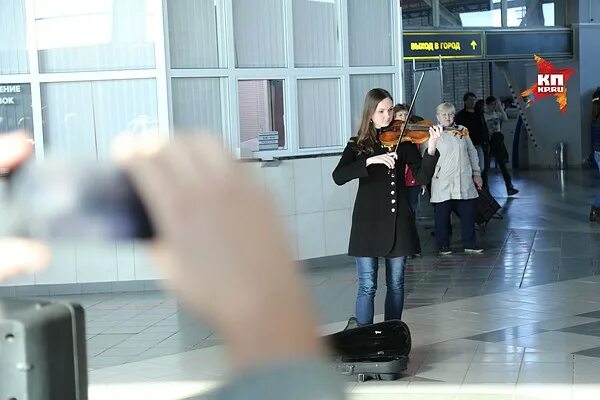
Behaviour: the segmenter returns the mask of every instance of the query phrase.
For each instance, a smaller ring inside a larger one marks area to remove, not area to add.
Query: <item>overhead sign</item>
[[[529,61],[534,54],[542,57],[551,58],[571,58],[573,54],[573,29],[563,28],[541,29],[537,30],[512,28],[508,29],[493,29],[474,31],[439,31],[435,32],[416,30],[403,32],[403,38],[404,60],[433,60],[441,58],[448,60],[474,59],[495,60],[523,59]]]
[[[483,32],[479,31],[451,32],[444,31],[432,32],[404,32],[403,37],[404,60],[432,60],[441,58],[444,59],[478,59],[483,58]]]
[[[530,30],[517,30],[509,29],[507,30],[499,30],[486,32],[485,36],[486,50],[485,49],[486,59],[512,59],[517,58],[530,60],[534,54],[543,57],[571,57],[573,54],[573,33],[571,29],[563,29],[541,30],[536,31]]]

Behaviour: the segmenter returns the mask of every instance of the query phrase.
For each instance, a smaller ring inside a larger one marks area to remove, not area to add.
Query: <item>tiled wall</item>
[[[260,186],[273,196],[278,208],[277,212],[290,235],[295,258],[299,260],[347,253],[347,249],[351,219],[351,212],[357,187],[357,180],[340,187],[334,184],[331,174],[340,156],[324,157],[286,160],[275,166],[264,166],[257,162],[245,164]],[[142,243],[52,243],[53,257],[51,265],[46,271],[32,275],[20,277],[3,283],[4,286],[62,284],[84,284],[98,282],[144,281],[161,278],[152,264]]]

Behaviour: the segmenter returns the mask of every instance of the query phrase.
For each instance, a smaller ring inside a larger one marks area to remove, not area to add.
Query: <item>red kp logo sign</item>
[[[550,96],[555,96],[561,112],[565,114],[567,105],[567,92],[566,83],[571,76],[576,72],[573,68],[560,69],[556,69],[552,63],[536,55],[534,55],[538,70],[537,78],[537,82],[521,93],[521,96],[528,107],[538,100]]]

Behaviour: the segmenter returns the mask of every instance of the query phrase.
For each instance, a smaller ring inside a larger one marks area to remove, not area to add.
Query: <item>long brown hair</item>
[[[373,154],[376,140],[376,132],[371,118],[380,102],[388,98],[393,102],[392,96],[387,90],[379,88],[372,89],[366,94],[363,109],[361,121],[357,134],[357,147],[360,153]]]

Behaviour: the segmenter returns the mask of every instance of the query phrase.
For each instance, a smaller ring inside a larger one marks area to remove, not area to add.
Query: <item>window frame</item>
[[[170,65],[170,56],[167,60],[167,74],[169,106],[170,115],[173,116],[171,83],[173,78],[203,78],[212,77],[225,78],[227,89],[221,93],[222,104],[223,128],[222,137],[224,142],[235,155],[241,157],[240,133],[238,80],[283,80],[284,98],[284,121],[286,133],[286,149],[253,152],[253,159],[267,160],[325,154],[338,153],[342,151],[351,133],[350,96],[350,76],[358,74],[389,74],[393,76],[392,94],[399,101],[403,101],[403,74],[401,24],[401,9],[397,0],[388,0],[392,3],[391,24],[391,48],[393,64],[388,66],[349,67],[348,18],[348,0],[337,0],[340,29],[341,66],[333,67],[296,67],[293,31],[293,0],[284,0],[284,33],[286,68],[260,68],[236,67],[233,21],[233,0],[223,0],[219,4],[217,27],[219,41],[218,46],[223,52],[227,67],[221,68],[173,69]],[[340,79],[340,120],[339,145],[319,148],[300,149],[298,110],[298,79]],[[168,47],[168,29],[165,29],[165,43]],[[168,20],[166,5],[163,9],[166,24]],[[169,124],[173,131],[172,116]]]

